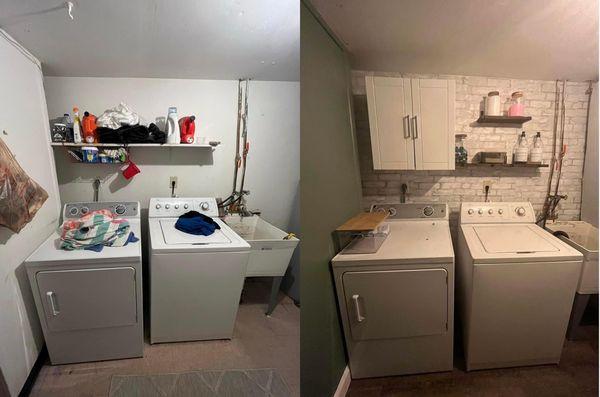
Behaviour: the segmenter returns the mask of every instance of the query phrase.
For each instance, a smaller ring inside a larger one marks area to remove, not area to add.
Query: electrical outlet
[[[169,184],[169,188],[172,188],[174,182],[174,188],[177,188],[178,180],[179,179],[175,176],[171,176],[170,179]]]
[[[486,191],[486,186],[488,186],[491,191],[491,188],[494,183],[494,181],[490,180],[484,180],[483,183],[483,192],[485,195]]]

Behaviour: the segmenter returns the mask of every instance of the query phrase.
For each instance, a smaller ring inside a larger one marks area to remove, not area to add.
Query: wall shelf
[[[529,116],[487,116],[482,114],[477,120],[477,124],[504,124],[521,125],[531,120],[533,118]]]
[[[535,163],[526,163],[504,164],[499,164],[477,163],[457,164],[456,165],[457,168],[486,167],[514,168],[542,168],[549,167],[549,164]]]
[[[214,142],[207,144],[167,144],[145,143],[133,143],[129,144],[109,143],[97,143],[93,144],[83,143],[61,142],[52,142],[50,146],[57,147],[109,147],[113,148],[118,147],[124,147],[128,148],[133,147],[158,147],[181,148],[212,148],[218,146],[221,142]]]

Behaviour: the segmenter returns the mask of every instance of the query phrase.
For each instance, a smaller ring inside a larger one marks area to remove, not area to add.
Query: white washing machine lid
[[[175,228],[175,224],[178,218],[149,218],[150,243],[152,251],[156,253],[189,252],[241,251],[249,251],[250,245],[233,231],[232,229],[219,218],[213,218],[221,229],[217,229],[214,233],[208,236],[190,234],[180,231]]]
[[[88,250],[77,250],[69,251],[59,248],[60,240],[60,235],[58,229],[42,243],[26,260],[27,266],[34,266],[35,264],[62,263],[68,262],[72,264],[83,263],[85,264],[103,262],[136,262],[141,260],[141,238],[140,223],[139,219],[128,219],[133,233],[139,240],[121,247],[105,247],[99,252]]]
[[[527,223],[528,224],[481,224],[461,225],[461,229],[470,251],[471,256],[476,262],[487,263],[533,261],[579,260],[583,257],[579,252],[536,225]]]

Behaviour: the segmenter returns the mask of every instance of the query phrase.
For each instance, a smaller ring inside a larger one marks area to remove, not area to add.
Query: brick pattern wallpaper
[[[452,79],[456,80],[455,134],[467,134],[464,143],[469,155],[469,163],[478,151],[504,151],[511,155],[519,134],[524,130],[531,146],[535,132],[540,131],[543,143],[543,162],[548,164],[551,158],[554,115],[555,82],[449,75],[423,75],[353,71],[352,78],[356,131],[361,171],[364,208],[379,202],[399,202],[401,183],[408,184],[407,202],[447,202],[451,210],[451,221],[455,222],[460,203],[464,201],[484,201],[484,182],[492,181],[489,197],[490,201],[530,201],[538,214],[542,208],[546,194],[549,172],[549,168],[496,168],[484,167],[458,168],[454,171],[374,171],[373,167],[364,76],[368,74],[397,77]],[[578,220],[580,212],[582,172],[584,157],[588,82],[567,82],[565,100],[565,126],[564,141],[568,148],[564,162],[559,194],[566,194],[568,198],[562,201],[557,212],[560,220]],[[524,91],[525,114],[534,118],[520,128],[492,128],[475,126],[480,110],[483,97],[492,90],[498,90],[504,101],[514,91]]]

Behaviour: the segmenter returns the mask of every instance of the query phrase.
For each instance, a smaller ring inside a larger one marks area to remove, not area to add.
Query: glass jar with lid
[[[490,91],[488,95],[485,100],[485,116],[501,116],[501,100],[498,91]]]
[[[511,98],[511,104],[509,110],[509,116],[524,116],[524,107],[523,92],[519,91],[517,91],[512,93]]]

